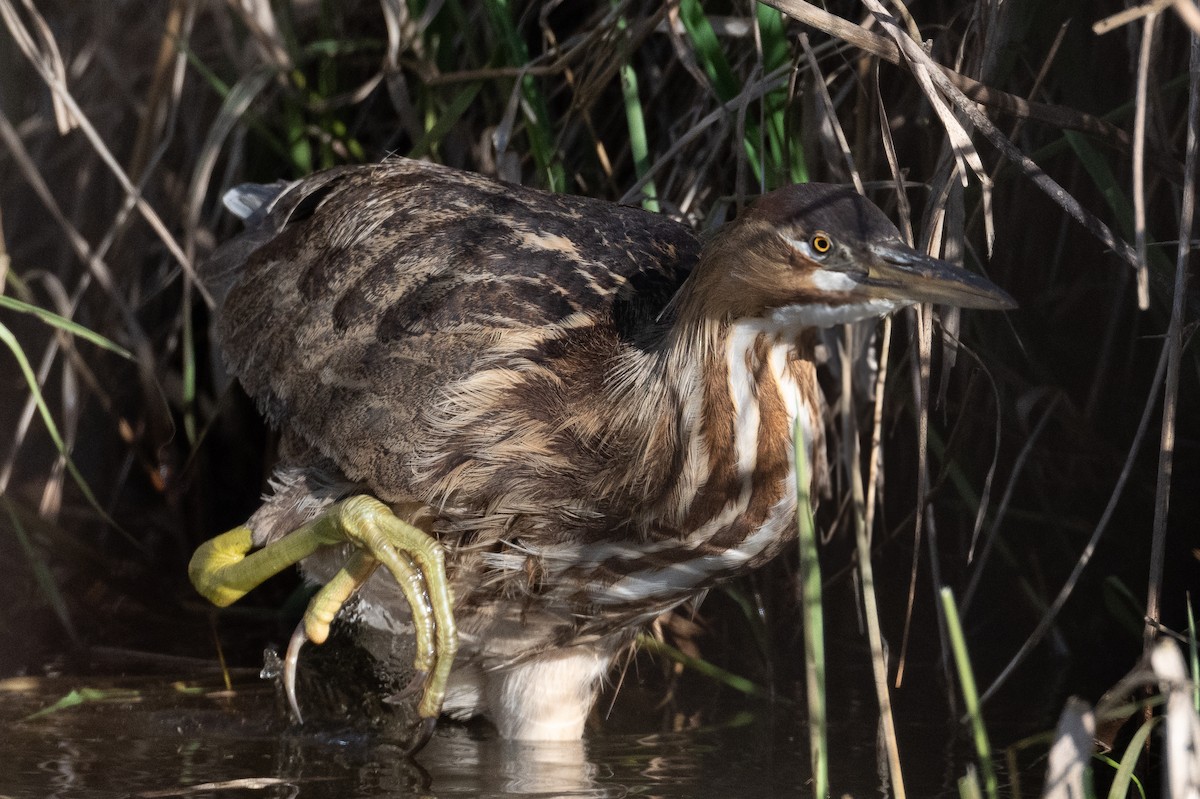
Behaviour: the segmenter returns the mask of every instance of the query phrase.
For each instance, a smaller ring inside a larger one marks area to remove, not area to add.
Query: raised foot
[[[314,595],[289,646],[283,675],[289,702],[299,719],[294,687],[296,661],[306,639],[321,644],[327,639],[331,622],[344,604],[381,564],[394,576],[412,610],[416,649],[414,667],[426,677],[416,711],[422,719],[414,752],[427,741],[440,710],[458,643],[442,547],[430,534],[394,515],[386,505],[371,497],[360,495],[338,502],[310,522],[265,547],[255,550],[250,529],[240,526],[205,543],[196,550],[189,565],[189,577],[200,594],[219,606],[229,605],[272,576],[326,546],[352,543],[358,548],[335,576]]]

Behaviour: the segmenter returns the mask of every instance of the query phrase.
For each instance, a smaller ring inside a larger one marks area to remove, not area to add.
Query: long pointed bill
[[[967,308],[1001,310],[1016,308],[1017,304],[1010,295],[983,277],[945,261],[923,254],[897,241],[867,245],[868,257],[862,258],[869,274],[859,280],[864,290],[877,297],[904,301],[941,304]]]

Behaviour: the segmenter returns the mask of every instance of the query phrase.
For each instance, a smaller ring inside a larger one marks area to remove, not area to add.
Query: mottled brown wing
[[[219,249],[201,271],[218,302],[218,338],[230,367],[273,422],[296,433],[334,460],[349,478],[366,483],[386,499],[408,498],[408,460],[422,434],[422,418],[450,385],[474,372],[481,357],[505,334],[541,330],[579,314],[611,320],[635,344],[697,260],[700,245],[690,228],[659,215],[589,199],[549,194],[426,163],[399,159],[368,167],[346,167],[319,174],[284,189],[267,215],[247,220],[258,225]]]

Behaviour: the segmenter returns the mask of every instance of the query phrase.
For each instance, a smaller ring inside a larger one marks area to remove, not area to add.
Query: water
[[[712,720],[688,728],[687,719],[675,719],[679,731],[654,733],[657,698],[625,685],[608,720],[595,726],[581,744],[520,744],[498,740],[488,726],[443,724],[415,761],[403,757],[398,746],[378,732],[288,723],[277,688],[248,670],[238,673],[231,691],[217,678],[177,680],[161,677],[113,679],[16,678],[0,682],[0,797],[69,797],[73,799],[113,799],[123,797],[479,797],[810,797],[807,742],[802,715],[794,706],[736,699],[708,714]],[[955,796],[954,784],[969,756],[954,725],[943,712],[899,718],[909,797]],[[852,690],[836,699],[836,718],[830,729],[835,796],[876,797],[886,793],[878,773],[872,701]],[[30,718],[82,686],[94,691],[87,701]]]

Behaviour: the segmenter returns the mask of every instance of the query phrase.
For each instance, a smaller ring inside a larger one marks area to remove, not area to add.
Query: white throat
[[[883,316],[913,303],[880,298],[861,302],[836,305],[810,303],[784,306],[771,311],[764,320],[766,329],[781,333],[792,331],[796,333],[808,327],[826,328],[870,318]]]

